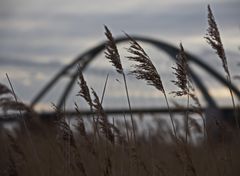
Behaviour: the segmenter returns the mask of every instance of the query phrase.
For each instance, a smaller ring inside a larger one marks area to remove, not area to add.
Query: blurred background
[[[204,39],[207,27],[207,5],[210,4],[218,25],[226,51],[230,70],[233,76],[239,74],[240,53],[239,49],[240,43],[240,0],[210,0],[206,1],[196,0],[184,0],[180,1],[174,0],[130,0],[123,0],[119,1],[105,0],[100,1],[94,0],[73,0],[69,1],[63,0],[2,0],[0,4],[0,82],[8,85],[5,73],[9,75],[17,95],[22,101],[29,103],[34,97],[55,74],[80,54],[93,47],[105,40],[103,25],[107,25],[112,32],[114,36],[122,36],[124,31],[131,35],[147,36],[164,41],[176,46],[182,41],[185,50],[199,57],[224,76],[221,62]],[[103,52],[90,65],[84,73],[89,86],[94,88],[100,96],[101,94],[106,76],[110,74],[103,107],[112,108],[118,108],[127,107],[127,103],[122,80],[111,65],[104,57]],[[156,107],[165,106],[161,93],[148,86],[144,82],[135,80],[132,76],[128,76],[128,83],[131,101],[134,107]],[[167,55],[146,44],[142,44],[152,59],[162,78],[164,84],[169,93],[177,88],[170,82],[176,78],[172,75],[173,70],[171,68],[174,64]],[[228,90],[196,66],[191,65],[208,87],[209,92],[217,101],[220,106],[232,105]],[[51,102],[57,101],[61,90],[65,89],[66,80],[62,79],[37,107],[38,110],[51,109]],[[87,107],[84,101],[76,96],[79,90],[77,84],[66,103],[68,107],[73,109],[73,102],[81,102],[81,108]],[[123,66],[128,72],[129,64],[125,58],[127,54],[124,49],[129,45],[125,43],[119,46]],[[234,80],[234,84],[240,86],[240,80]]]

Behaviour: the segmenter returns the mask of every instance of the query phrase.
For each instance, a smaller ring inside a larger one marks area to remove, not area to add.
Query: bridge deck
[[[130,113],[135,114],[133,115],[146,114],[168,114],[169,112],[167,108],[160,109],[158,108],[145,109],[143,108],[135,108],[137,109],[132,109],[132,111],[131,112],[127,109],[108,109],[104,110],[107,115],[124,115],[122,114],[129,115]],[[0,123],[15,121],[19,120],[19,114],[11,114],[7,115],[0,115]],[[222,115],[226,117],[230,117],[234,114],[233,111],[235,111],[231,108],[230,108],[227,107],[219,109]],[[43,112],[37,114],[40,118],[45,119],[52,118],[56,116],[56,113],[54,112]],[[175,114],[178,113],[183,113],[187,111],[187,109],[177,108],[173,108],[172,107],[171,112]],[[79,114],[75,111],[66,111],[65,113],[66,117],[75,117]],[[84,111],[81,111],[81,114],[84,118],[84,116],[88,116],[94,113],[91,112],[86,110],[82,110]],[[196,113],[196,110],[192,109],[188,109],[189,112]],[[200,110],[204,113],[206,110],[207,109],[202,109]],[[25,119],[26,117],[26,115],[22,115]]]

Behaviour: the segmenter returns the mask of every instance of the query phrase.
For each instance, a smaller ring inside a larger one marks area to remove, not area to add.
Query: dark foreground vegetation
[[[75,108],[78,115],[73,124],[69,122],[63,110],[53,106],[57,116],[47,121],[42,121],[32,108],[18,101],[9,78],[10,89],[0,83],[0,104],[1,112],[5,114],[14,112],[18,112],[19,127],[11,130],[6,130],[0,126],[0,176],[75,176],[79,175],[86,176],[98,175],[107,176],[141,176],[146,175],[153,176],[157,175],[164,176],[224,176],[228,175],[235,176],[240,175],[240,138],[237,107],[232,90],[229,89],[235,113],[235,121],[233,127],[216,118],[211,124],[206,123],[206,117],[200,110],[202,109],[194,90],[194,86],[188,73],[187,58],[181,43],[176,65],[173,69],[176,79],[173,83],[177,86],[177,90],[171,93],[177,97],[182,96],[186,97],[186,108],[194,108],[202,121],[201,126],[189,111],[185,111],[183,125],[179,125],[172,115],[168,100],[168,95],[161,78],[147,53],[132,37],[126,34],[130,41],[130,45],[127,50],[129,54],[128,58],[133,64],[131,72],[137,79],[146,81],[148,85],[153,86],[163,94],[169,111],[168,115],[169,123],[158,118],[153,121],[156,127],[141,131],[137,125],[132,115],[128,118],[123,115],[121,121],[108,118],[102,106],[105,91],[100,99],[94,90],[88,86],[81,71],[81,65],[79,65],[79,86],[80,90],[77,96],[81,96],[88,103],[93,115],[87,118],[83,118],[76,102]],[[231,77],[222,43],[215,20],[210,7],[208,7],[208,19],[209,27],[205,38],[216,52],[221,60],[227,80],[231,83]],[[131,102],[128,93],[126,74],[122,66],[119,53],[110,30],[105,26],[105,34],[107,38],[105,56],[111,62],[118,73],[122,75],[129,109],[131,112]],[[198,139],[197,144],[192,141]],[[22,118],[27,114],[28,118]]]

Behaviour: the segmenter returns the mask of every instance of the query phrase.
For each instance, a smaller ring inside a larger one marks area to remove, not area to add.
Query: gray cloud
[[[12,59],[6,58],[0,58],[0,66],[2,67],[6,66],[23,67],[39,67],[39,68],[43,67],[47,68],[46,67],[52,68],[53,67],[61,68],[63,65],[59,62],[55,62],[57,61],[53,62],[54,61],[50,62],[44,63],[31,61],[27,60]]]
[[[86,50],[89,46],[93,46],[104,39],[103,28],[103,24],[108,25],[114,35],[121,35],[123,30],[131,34],[136,34],[149,36],[175,43],[187,37],[189,38],[193,37],[192,42],[193,44],[198,36],[201,40],[205,33],[207,24],[206,11],[207,3],[200,1],[185,0],[180,2],[176,1],[162,0],[164,1],[155,0],[150,2],[143,0],[126,1],[124,0],[115,5],[113,1],[105,0],[101,6],[97,2],[93,5],[88,1],[67,1],[63,0],[47,1],[16,0],[14,1],[4,1],[0,3],[0,67],[7,67],[17,68],[27,71],[29,75],[35,75],[37,71],[47,73],[47,79],[50,79],[53,74],[49,74],[52,70],[56,71],[64,65],[59,62],[68,58],[72,58]],[[240,3],[238,0],[234,1],[225,1],[213,0],[208,2],[210,2],[221,32],[226,36],[225,41],[230,44],[232,40],[237,40],[236,34],[240,24],[239,18],[240,14]],[[16,82],[17,87],[24,100],[30,100],[29,92],[36,93],[40,88],[38,82],[34,76],[29,76],[29,79],[32,83],[27,87],[21,83],[22,79]],[[93,76],[96,75],[105,77],[108,72],[112,73],[113,71],[107,69],[89,68],[88,73]],[[198,53],[205,58],[212,58],[212,55],[199,45]],[[239,56],[230,51],[228,54],[229,58],[234,58],[234,63]],[[189,48],[186,49],[191,51],[191,40],[189,40]],[[209,63],[214,64],[212,60],[204,59]],[[46,80],[40,83],[42,87],[46,82]],[[39,58],[45,61],[43,64]],[[63,83],[58,87],[64,87]],[[236,28],[235,32],[232,31]]]

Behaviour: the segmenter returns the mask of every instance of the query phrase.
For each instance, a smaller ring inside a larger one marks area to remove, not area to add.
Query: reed
[[[0,124],[0,176],[29,176],[33,175],[84,176],[153,176],[157,175],[166,176],[204,176],[208,175],[215,176],[229,175],[234,176],[240,175],[239,163],[240,151],[240,143],[231,136],[232,140],[221,142],[209,139],[207,135],[215,136],[206,129],[205,117],[198,99],[195,93],[194,86],[189,75],[187,59],[182,44],[180,44],[176,65],[173,69],[176,80],[172,81],[179,89],[173,92],[175,101],[176,96],[187,96],[187,109],[193,106],[203,121],[203,128],[196,120],[191,118],[190,111],[183,115],[186,120],[186,133],[184,137],[180,137],[181,124],[174,122],[167,96],[167,91],[163,84],[162,78],[145,50],[130,36],[126,34],[130,41],[130,45],[127,50],[128,54],[127,58],[133,63],[130,73],[140,80],[144,80],[147,84],[156,88],[164,97],[169,110],[170,123],[155,115],[152,123],[156,126],[149,126],[148,130],[141,133],[137,130],[144,126],[134,126],[133,117],[129,123],[124,114],[122,120],[115,118],[111,123],[102,105],[104,97],[107,92],[108,74],[104,83],[101,98],[97,95],[96,91],[88,86],[79,66],[79,90],[76,96],[81,96],[87,102],[93,115],[93,120],[82,116],[78,103],[73,106],[78,114],[73,128],[66,120],[66,113],[62,110],[53,105],[56,114],[53,119],[45,120],[40,120],[31,108],[23,102],[19,101],[14,91],[12,83],[9,78],[10,89],[0,82],[0,111],[7,115],[13,111],[20,115],[19,127],[8,130]],[[231,82],[230,73],[227,65],[227,61],[217,26],[210,7],[208,6],[209,29],[206,38],[207,42],[213,47],[222,61],[223,68],[229,81]],[[107,38],[105,56],[113,65],[118,73],[123,76],[129,108],[131,110],[126,78],[115,41],[109,29],[105,25],[105,34]],[[238,133],[240,130],[215,124],[220,126],[226,134],[228,129]],[[26,114],[32,118],[26,120],[22,117]],[[190,140],[192,136],[196,138],[197,144]],[[132,129],[134,144],[132,143],[130,130]],[[194,106],[190,104],[190,100],[194,102]]]
[[[188,110],[190,105],[189,103],[190,93],[190,83],[188,67],[187,58],[181,42],[180,44],[180,50],[177,56],[176,55],[177,59],[176,67],[172,67],[172,68],[174,71],[174,73],[172,73],[176,76],[176,80],[172,81],[180,90],[171,92],[172,93],[176,95],[174,96],[182,96],[186,95],[187,97],[187,107],[185,125],[186,131],[185,138],[186,142],[188,142],[189,128],[188,124],[189,122],[189,114]]]
[[[105,34],[108,40],[107,39],[106,46],[105,57],[111,62],[116,69],[117,72],[123,76],[124,83],[126,95],[130,112],[132,111],[129,95],[129,94],[126,77],[125,73],[122,66],[119,53],[115,42],[111,32],[110,31],[107,27],[108,26],[104,26],[105,30]],[[135,135],[136,130],[135,127],[132,112],[130,115],[131,118],[132,128],[134,142],[136,142],[136,133]]]
[[[176,128],[174,122],[172,114],[170,110],[170,108],[166,93],[162,83],[161,78],[152,62],[150,58],[141,46],[131,37],[127,34],[126,35],[129,39],[130,43],[130,47],[126,50],[133,56],[127,56],[128,59],[137,63],[131,66],[135,69],[129,73],[135,75],[137,79],[144,80],[148,83],[146,84],[153,86],[161,92],[163,93],[169,112],[171,122],[174,136],[177,138]]]
[[[231,85],[232,83],[231,76],[230,72],[228,68],[228,64],[227,59],[223,45],[218,27],[211,9],[210,5],[208,5],[208,27],[206,36],[204,37],[209,45],[213,48],[218,56],[222,62],[222,66],[224,70],[226,75],[226,79],[228,80]],[[237,115],[236,107],[233,92],[232,90],[229,86],[229,91],[230,93],[233,106],[233,107],[235,111],[235,118],[236,126],[239,130],[239,121]]]

